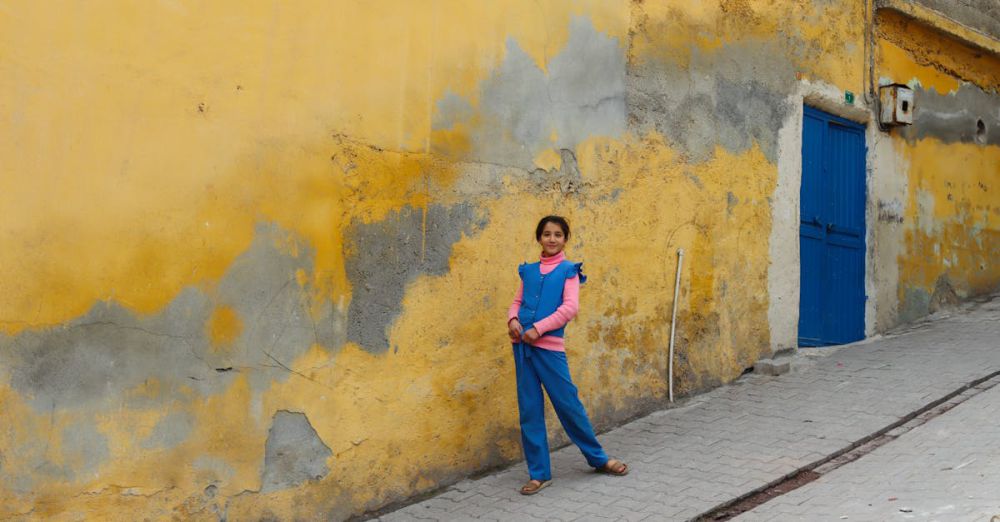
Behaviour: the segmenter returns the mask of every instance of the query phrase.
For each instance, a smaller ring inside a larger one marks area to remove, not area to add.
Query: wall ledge
[[[896,12],[939,31],[960,42],[996,55],[1000,57],[1000,40],[965,25],[935,10],[904,0],[876,0],[876,10],[888,10]]]

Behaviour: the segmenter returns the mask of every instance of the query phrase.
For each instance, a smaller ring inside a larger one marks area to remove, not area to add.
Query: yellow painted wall
[[[1000,57],[968,46],[929,27],[889,11],[879,16],[878,76],[885,80],[907,84],[922,91],[933,102],[940,104],[937,98],[963,99],[963,90],[981,92],[974,105],[969,101],[959,122],[946,132],[915,136],[896,130],[893,135],[893,146],[904,170],[899,173],[906,181],[905,212],[900,232],[903,236],[904,247],[899,256],[898,306],[901,320],[907,321],[953,304],[956,300],[991,292],[1000,286],[1000,267],[996,262],[1000,252],[1000,145],[984,137],[982,143],[973,139],[977,117],[994,126],[996,109],[1000,104]],[[939,107],[922,107],[918,104],[914,110],[943,110]]]
[[[0,374],[0,516],[59,519],[215,519],[348,517],[519,458],[513,372],[503,322],[517,283],[515,265],[537,255],[531,232],[540,215],[561,212],[575,225],[569,252],[591,276],[566,339],[574,377],[597,426],[604,427],[660,404],[665,391],[666,345],[677,247],[687,251],[679,314],[678,393],[689,393],[729,381],[769,350],[767,277],[772,195],[777,179],[772,128],[752,128],[760,110],[780,122],[795,81],[805,79],[860,93],[863,87],[862,4],[782,0],[466,2],[65,2],[58,11],[41,2],[0,6],[0,341],[12,354]],[[499,126],[503,137],[518,134],[492,107],[501,84],[517,51],[531,58],[525,77],[550,78],[576,33],[617,48],[623,69],[596,72],[611,75],[664,75],[668,87],[714,100],[719,112],[691,117],[719,126],[698,143],[659,127],[656,108],[628,115],[620,132],[571,138],[545,131],[549,143],[527,143],[534,167],[484,159],[478,136]],[[383,351],[348,340],[350,311],[360,294],[348,265],[358,258],[355,230],[375,230],[412,210],[422,216],[421,255],[444,233],[429,222],[438,208],[473,209],[449,247],[445,268],[407,279]],[[68,394],[35,384],[75,370],[72,364],[42,351],[84,357],[97,346],[67,341],[88,328],[105,328],[102,341],[152,334],[183,359],[199,353],[208,368],[191,377],[141,365],[148,353],[112,371],[131,374],[123,391],[90,389],[62,404],[42,400]],[[263,493],[264,453],[276,411],[303,412],[329,453],[323,478]],[[271,316],[299,320],[296,310],[240,315],[275,295],[249,293],[233,303],[235,273],[268,278],[280,270],[254,256],[260,248],[296,267],[281,275],[318,333],[283,361],[271,353],[286,329],[268,338]],[[705,76],[759,89],[762,102],[739,127],[720,99],[734,87],[697,84]],[[448,126],[435,125],[449,96],[463,99],[469,107]],[[987,170],[997,162],[968,147],[941,147],[971,155]],[[106,308],[115,320],[92,325],[87,318]],[[920,181],[936,195],[941,183],[930,173]],[[229,366],[251,353],[264,365]],[[938,151],[921,144],[918,153],[931,160]]]

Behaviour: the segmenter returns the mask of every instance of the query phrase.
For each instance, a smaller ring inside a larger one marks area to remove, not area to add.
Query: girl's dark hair
[[[536,228],[536,240],[540,240],[544,228],[547,223],[555,223],[560,227],[566,239],[568,240],[570,236],[570,227],[567,221],[564,217],[555,215],[549,215],[542,218],[539,222]]]

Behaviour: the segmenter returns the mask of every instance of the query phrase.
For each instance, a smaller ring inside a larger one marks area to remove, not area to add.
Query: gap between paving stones
[[[877,431],[854,442],[841,450],[798,469],[778,479],[722,504],[691,519],[692,522],[717,522],[729,520],[807,484],[834,470],[861,458],[878,448],[891,442],[905,433],[943,414],[973,397],[1000,384],[1000,370],[968,383]]]

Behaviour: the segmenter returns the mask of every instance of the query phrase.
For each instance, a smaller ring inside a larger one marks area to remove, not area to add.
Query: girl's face
[[[563,250],[566,242],[566,238],[561,228],[557,223],[550,222],[545,224],[541,235],[538,241],[542,248],[544,256],[550,257],[559,253]]]

